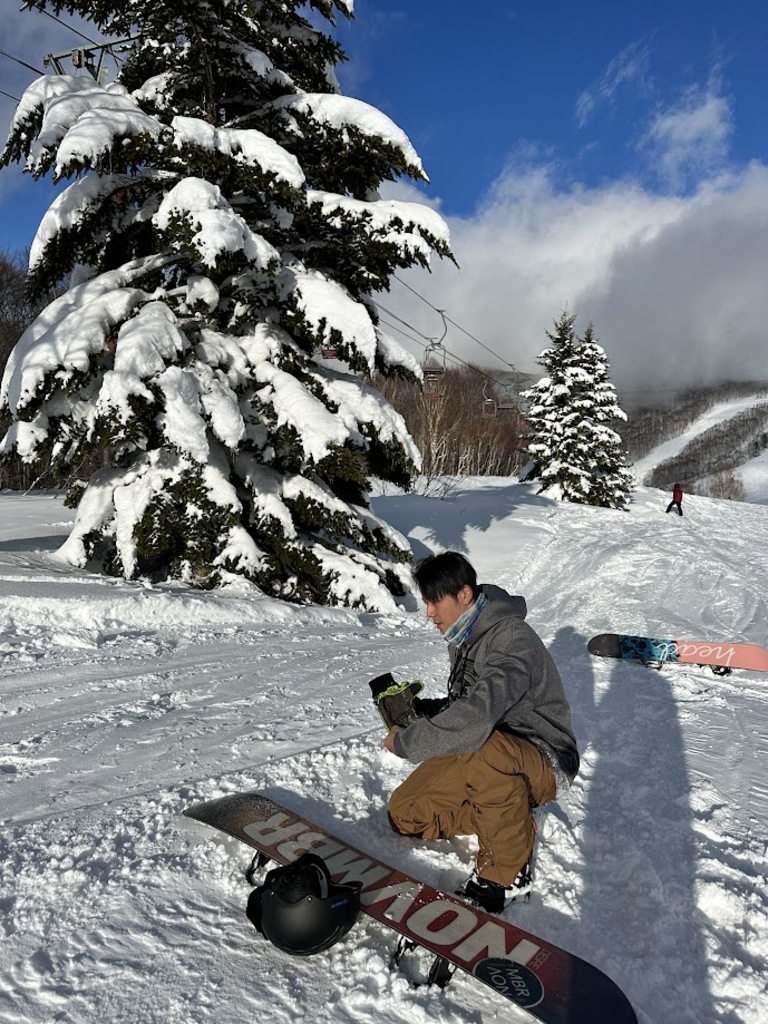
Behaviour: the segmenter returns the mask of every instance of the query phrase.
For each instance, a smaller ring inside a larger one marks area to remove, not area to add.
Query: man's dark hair
[[[423,599],[430,602],[435,602],[446,596],[456,596],[466,584],[471,588],[474,599],[478,596],[477,574],[470,562],[460,552],[449,551],[429,556],[418,563],[413,575]]]

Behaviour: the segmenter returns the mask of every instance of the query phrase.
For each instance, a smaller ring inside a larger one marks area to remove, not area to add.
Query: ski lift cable
[[[509,385],[498,380],[459,357],[446,348],[442,342],[426,335],[413,325],[382,305],[375,299],[377,307],[390,316],[394,318],[424,339],[427,344],[407,334],[403,331],[383,321],[386,325],[402,334],[425,349],[438,346],[449,356],[454,365],[466,367],[474,373],[483,377],[488,381],[504,391]],[[444,339],[447,328],[447,324],[442,336]],[[445,313],[435,307],[436,312]],[[444,317],[445,321],[450,319]]]
[[[383,306],[380,302],[376,301],[378,308],[413,331],[428,342],[435,340],[419,331],[416,327],[409,323],[392,311]]]
[[[9,93],[4,90],[0,89],[0,94],[7,97],[12,100],[19,104],[20,98],[13,95]]]
[[[469,363],[441,345],[445,352],[447,360],[457,367],[462,367],[479,376],[500,389],[505,390],[508,385],[492,377],[477,367]],[[427,344],[404,331],[396,325],[389,323],[382,318],[380,322],[385,326],[396,331],[416,344],[427,350],[434,341],[422,334],[421,337],[426,339]],[[401,318],[395,317],[413,331],[420,332]],[[384,310],[390,315],[396,315]]]
[[[396,324],[390,323],[382,317],[379,322],[389,329],[395,331],[419,346],[426,351],[434,340],[422,335],[421,337],[426,339],[424,341],[408,333]],[[453,362],[460,362],[460,360],[446,349],[446,357]],[[406,326],[419,333],[416,328],[406,322],[401,320]]]
[[[380,309],[420,336],[423,341],[409,335],[400,328],[383,320],[380,321],[386,326],[397,331],[426,350],[438,346],[455,365],[460,365],[468,368],[500,387],[505,387],[503,383],[492,378],[453,353],[443,345],[442,341],[438,342],[433,338],[424,334],[411,324],[396,314],[377,303]]]
[[[45,72],[0,48],[0,56],[3,56],[40,75],[44,75]]]
[[[424,339],[424,342],[409,335],[401,329],[383,320],[381,322],[392,329],[396,330],[426,350],[430,347],[434,347],[436,343],[435,339],[424,334],[407,321],[390,311],[377,302],[376,304],[388,315],[394,318]],[[498,380],[456,355],[439,342],[439,346],[456,366],[463,366],[503,390],[509,385]]]
[[[427,335],[395,313],[377,302],[378,308],[404,325],[417,334],[428,343],[426,346],[419,342],[427,351],[425,358],[427,358],[430,350],[442,350],[445,355],[446,352],[443,341],[447,333],[448,328],[445,316],[443,310],[436,310],[441,313],[443,321],[443,330],[439,339]],[[417,341],[417,339],[411,338],[410,340]]]
[[[426,339],[426,343],[410,334],[395,324],[390,323],[382,317],[379,322],[389,329],[395,331],[403,336],[426,351],[430,346],[432,339]],[[458,366],[462,361],[448,350],[441,346],[445,353],[447,360]],[[407,324],[406,326],[412,326]]]
[[[445,319],[460,330],[484,349],[494,356],[511,369],[517,372],[517,367],[512,363],[506,360],[460,325],[448,317]]]
[[[395,331],[416,344],[422,345],[425,349],[427,347],[418,339],[409,334],[400,327],[395,324],[387,322],[384,318],[380,318],[380,323],[387,327],[390,330]]]
[[[517,367],[512,363],[505,359],[470,332],[455,321],[445,315],[445,311],[437,307],[396,274],[392,275],[397,281],[437,312],[441,313],[446,321],[450,323],[492,355],[505,365],[517,372]]]
[[[67,29],[93,45],[97,46],[101,44],[86,35],[78,29],[67,23],[59,17],[40,7],[32,0],[28,0],[19,10],[33,10],[45,15],[60,24]]]

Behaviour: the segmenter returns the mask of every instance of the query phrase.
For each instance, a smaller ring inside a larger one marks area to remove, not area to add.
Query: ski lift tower
[[[136,37],[125,37],[107,43],[90,45],[86,47],[79,47],[58,53],[49,53],[44,59],[43,63],[45,67],[52,67],[56,74],[62,75],[66,73],[62,64],[63,60],[70,59],[74,69],[85,69],[98,83],[103,85],[106,81],[108,76],[108,69],[103,65],[104,58],[107,53],[112,55],[115,47],[132,42]]]

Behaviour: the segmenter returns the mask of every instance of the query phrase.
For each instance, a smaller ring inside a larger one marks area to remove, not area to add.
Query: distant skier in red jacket
[[[672,500],[666,508],[666,512],[668,513],[676,506],[679,516],[683,515],[682,507],[681,502],[682,504],[683,491],[681,486],[678,482],[673,485],[673,493]]]

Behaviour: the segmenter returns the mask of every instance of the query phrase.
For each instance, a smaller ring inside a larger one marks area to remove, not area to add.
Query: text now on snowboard
[[[310,850],[323,858],[336,882],[362,880],[361,903],[366,914],[464,970],[546,1024],[593,1024],[597,1019],[615,1024],[637,1024],[637,1018],[626,996],[610,978],[586,961],[549,942],[432,887],[368,855],[257,792],[230,795],[194,806],[185,811],[185,815],[234,837],[285,865]]]

